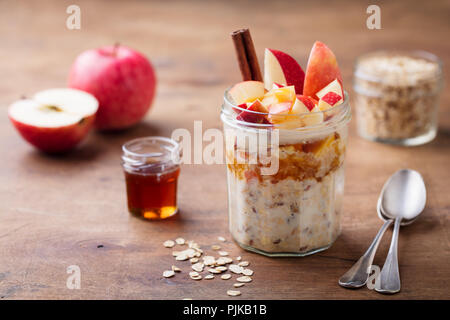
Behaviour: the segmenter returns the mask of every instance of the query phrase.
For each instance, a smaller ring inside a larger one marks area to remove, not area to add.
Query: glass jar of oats
[[[240,107],[234,105],[226,91],[221,115],[226,139],[229,227],[234,240],[244,249],[271,257],[284,256],[306,256],[329,248],[340,234],[344,185],[344,159],[347,145],[348,125],[351,118],[351,110],[347,93],[342,104],[325,111],[310,113],[283,115],[279,117],[289,117],[286,127],[281,124],[251,123],[239,120],[235,111]],[[255,116],[267,114],[246,110]]]
[[[423,144],[433,140],[437,132],[437,112],[440,92],[443,86],[442,62],[434,55],[423,51],[406,52],[394,51],[378,51],[361,56],[357,61],[354,74],[354,85],[358,132],[360,136],[369,140],[387,143],[410,146]]]

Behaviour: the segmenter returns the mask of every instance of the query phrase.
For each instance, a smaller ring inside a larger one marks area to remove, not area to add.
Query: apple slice
[[[17,101],[10,106],[8,111],[9,117],[15,127],[25,140],[40,150],[51,153],[56,153],[68,151],[77,145],[87,134],[92,127],[95,119],[95,115],[98,109],[98,101],[94,96],[86,92],[74,89],[50,89],[38,93],[31,99],[25,99]]]
[[[309,57],[306,72],[303,91],[303,94],[315,98],[320,98],[315,94],[336,79],[342,83],[342,79],[335,55],[333,53],[323,42],[316,41],[313,46]]]
[[[242,111],[236,118],[238,120],[253,123],[268,123],[265,114],[261,114],[264,113],[268,113],[268,110],[263,106],[259,100],[256,100],[248,106],[246,110]]]
[[[257,99],[263,99],[265,92],[263,83],[259,81],[243,81],[235,85],[229,90],[229,94],[232,98],[234,103],[239,104],[237,105],[248,102],[252,102]]]
[[[285,122],[289,119],[288,115],[290,111],[292,106],[292,102],[280,102],[282,103],[278,103],[270,105],[268,119],[270,123],[277,124],[284,122]]]
[[[275,89],[277,89],[285,87],[284,85],[277,83],[274,82],[272,86],[272,90]]]
[[[339,95],[333,92],[329,92],[323,96],[319,101],[319,102],[318,106],[321,111],[325,111],[341,103],[342,101],[342,97]]]
[[[343,88],[341,84],[338,79],[335,79],[325,87],[318,92],[316,94],[319,99],[329,92],[333,92],[341,96],[342,97],[344,97],[344,93]]]
[[[316,105],[315,101],[311,98],[307,96],[301,95],[297,95],[296,98],[295,102],[292,108],[291,113],[296,114],[310,112]]]
[[[264,71],[264,82],[266,89],[270,90],[273,86],[274,83],[285,85],[293,85],[297,94],[302,94],[305,76],[304,72],[296,60],[287,54],[280,51],[266,48],[265,50]]]

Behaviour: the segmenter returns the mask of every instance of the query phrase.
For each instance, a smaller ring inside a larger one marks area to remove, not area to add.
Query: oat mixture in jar
[[[344,184],[344,159],[347,141],[347,125],[350,118],[350,108],[347,97],[341,105],[323,112],[325,120],[319,124],[299,128],[279,129],[278,170],[275,174],[265,175],[261,173],[261,168],[268,167],[264,162],[249,163],[252,151],[248,144],[242,147],[235,143],[227,143],[226,155],[227,163],[229,220],[230,231],[235,240],[246,249],[271,256],[281,256],[290,255],[299,256],[306,255],[326,249],[333,243],[340,233],[340,225]],[[222,112],[222,119],[227,140],[234,142],[239,136],[255,136],[260,131],[275,129],[266,124],[252,125],[238,121],[233,116],[233,106],[226,97]],[[243,164],[241,158],[247,160]],[[259,155],[252,156],[259,159]]]
[[[443,80],[441,64],[438,58],[431,54],[424,52],[403,53],[399,52],[375,52],[360,57],[356,65],[354,78],[355,102],[357,115],[358,133],[363,137],[370,140],[405,145],[419,145],[430,141],[435,137],[437,130],[437,116],[438,102]]]

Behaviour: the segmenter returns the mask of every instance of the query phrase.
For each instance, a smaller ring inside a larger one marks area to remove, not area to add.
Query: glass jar
[[[129,212],[136,216],[151,220],[158,220],[167,218],[174,215],[178,212],[177,201],[177,183],[180,170],[180,147],[178,143],[171,139],[163,137],[145,137],[132,140],[123,145],[122,165],[124,170],[126,185]]]
[[[236,119],[237,111],[244,110],[232,104],[227,90],[225,94],[221,114],[226,140],[226,151],[228,195],[229,229],[235,241],[245,249],[268,256],[303,256],[315,253],[329,248],[339,235],[344,187],[344,159],[347,143],[348,123],[351,118],[351,112],[347,92],[343,103],[326,111],[296,115],[284,115],[283,123],[277,125],[249,123]],[[317,125],[303,126],[307,117],[322,117],[324,121]],[[275,115],[269,115],[274,120]]]
[[[420,51],[409,52],[393,51],[378,51],[361,56],[357,61],[354,74],[354,85],[358,132],[360,136],[368,140],[408,146],[424,144],[434,139],[437,132],[437,115],[440,92],[443,86],[442,62],[431,53]]]

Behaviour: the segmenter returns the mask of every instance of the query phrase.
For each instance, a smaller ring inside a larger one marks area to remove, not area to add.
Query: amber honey
[[[157,173],[145,172],[145,174],[139,173],[133,173],[125,172],[126,186],[127,190],[128,206],[129,212],[134,215],[149,219],[164,219],[173,215],[178,211],[177,204],[177,182],[180,169],[177,167],[172,171],[165,173]]]
[[[168,218],[178,212],[177,201],[177,183],[180,170],[179,165],[172,155],[179,153],[179,148],[177,143],[171,139],[159,137],[148,137],[131,141],[123,146],[124,155],[123,156],[127,197],[128,207],[130,214],[150,220],[156,220]]]

